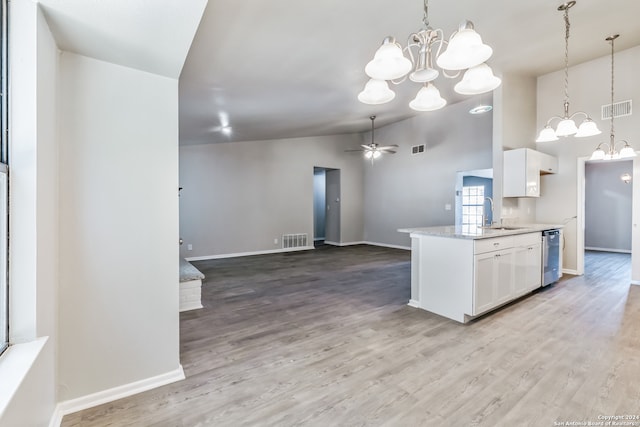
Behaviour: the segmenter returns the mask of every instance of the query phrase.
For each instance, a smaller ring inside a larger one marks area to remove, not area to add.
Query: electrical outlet
[[[192,244],[188,244],[187,246],[187,250],[190,251],[192,250]]]
[[[278,238],[274,238],[274,245],[277,245],[278,243]]]
[[[452,209],[452,205],[448,203],[446,204],[445,205],[445,209],[446,211],[450,211]]]

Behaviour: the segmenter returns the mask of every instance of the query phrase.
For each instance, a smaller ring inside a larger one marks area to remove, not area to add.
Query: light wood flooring
[[[588,252],[585,276],[569,277],[465,326],[407,305],[410,290],[410,252],[367,246],[325,247],[313,251],[198,262],[194,263],[206,276],[202,289],[204,309],[181,313],[181,360],[188,379],[64,417],[63,426],[526,426],[553,426],[563,422],[597,422],[602,415],[640,415],[640,286],[630,286],[630,255]]]

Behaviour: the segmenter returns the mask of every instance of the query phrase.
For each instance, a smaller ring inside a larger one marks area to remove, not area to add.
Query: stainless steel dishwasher
[[[550,229],[542,232],[542,263],[543,267],[542,272],[542,286],[546,286],[559,280],[562,275],[562,263],[561,238],[561,233],[559,229]]]

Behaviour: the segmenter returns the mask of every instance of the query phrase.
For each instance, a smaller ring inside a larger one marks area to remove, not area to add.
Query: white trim
[[[562,270],[563,274],[578,275],[583,275],[580,273],[578,273],[578,271],[573,269],[564,269]]]
[[[324,244],[328,245],[339,246],[344,246],[345,244],[340,243],[326,240],[325,239]]]
[[[631,280],[631,285],[640,285],[640,280]]]
[[[390,244],[381,243],[366,241],[365,242],[361,242],[359,243],[374,246],[390,248],[396,249],[407,250],[411,250],[411,246],[406,246]]]
[[[594,251],[607,252],[620,253],[631,254],[632,252],[631,250],[617,249],[606,248],[594,247],[585,247],[585,250],[590,250]]]
[[[325,239],[324,237],[314,237],[314,242],[326,240]]]
[[[199,261],[208,260],[229,258],[249,256],[270,254],[291,252],[298,251],[307,250],[311,250],[316,249],[312,246],[303,246],[305,247],[290,248],[258,251],[237,253],[222,254],[193,257],[189,257],[185,258],[188,262],[195,261]]]
[[[0,383],[0,420],[25,378],[38,358],[49,337],[42,337],[29,342],[11,345],[7,348],[0,358],[0,377],[2,380]]]
[[[410,299],[407,305],[411,307],[418,308],[420,308],[419,302],[415,300],[411,299]]]
[[[175,382],[185,379],[185,375],[181,364],[177,369],[163,374],[95,393],[58,403],[49,424],[49,427],[59,427],[61,423],[62,419],[65,415],[134,395],[146,391]]]

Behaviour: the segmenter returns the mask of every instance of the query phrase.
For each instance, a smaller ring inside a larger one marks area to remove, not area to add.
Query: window
[[[7,164],[8,156],[8,143],[7,139],[8,131],[7,68],[7,0],[0,0],[0,7],[0,76],[1,80],[0,85],[0,354],[7,348],[9,339],[8,279],[7,274],[8,270],[8,172]]]
[[[462,224],[463,230],[471,231],[472,232],[482,226],[483,226],[484,210],[484,186],[464,186],[462,190]]]

